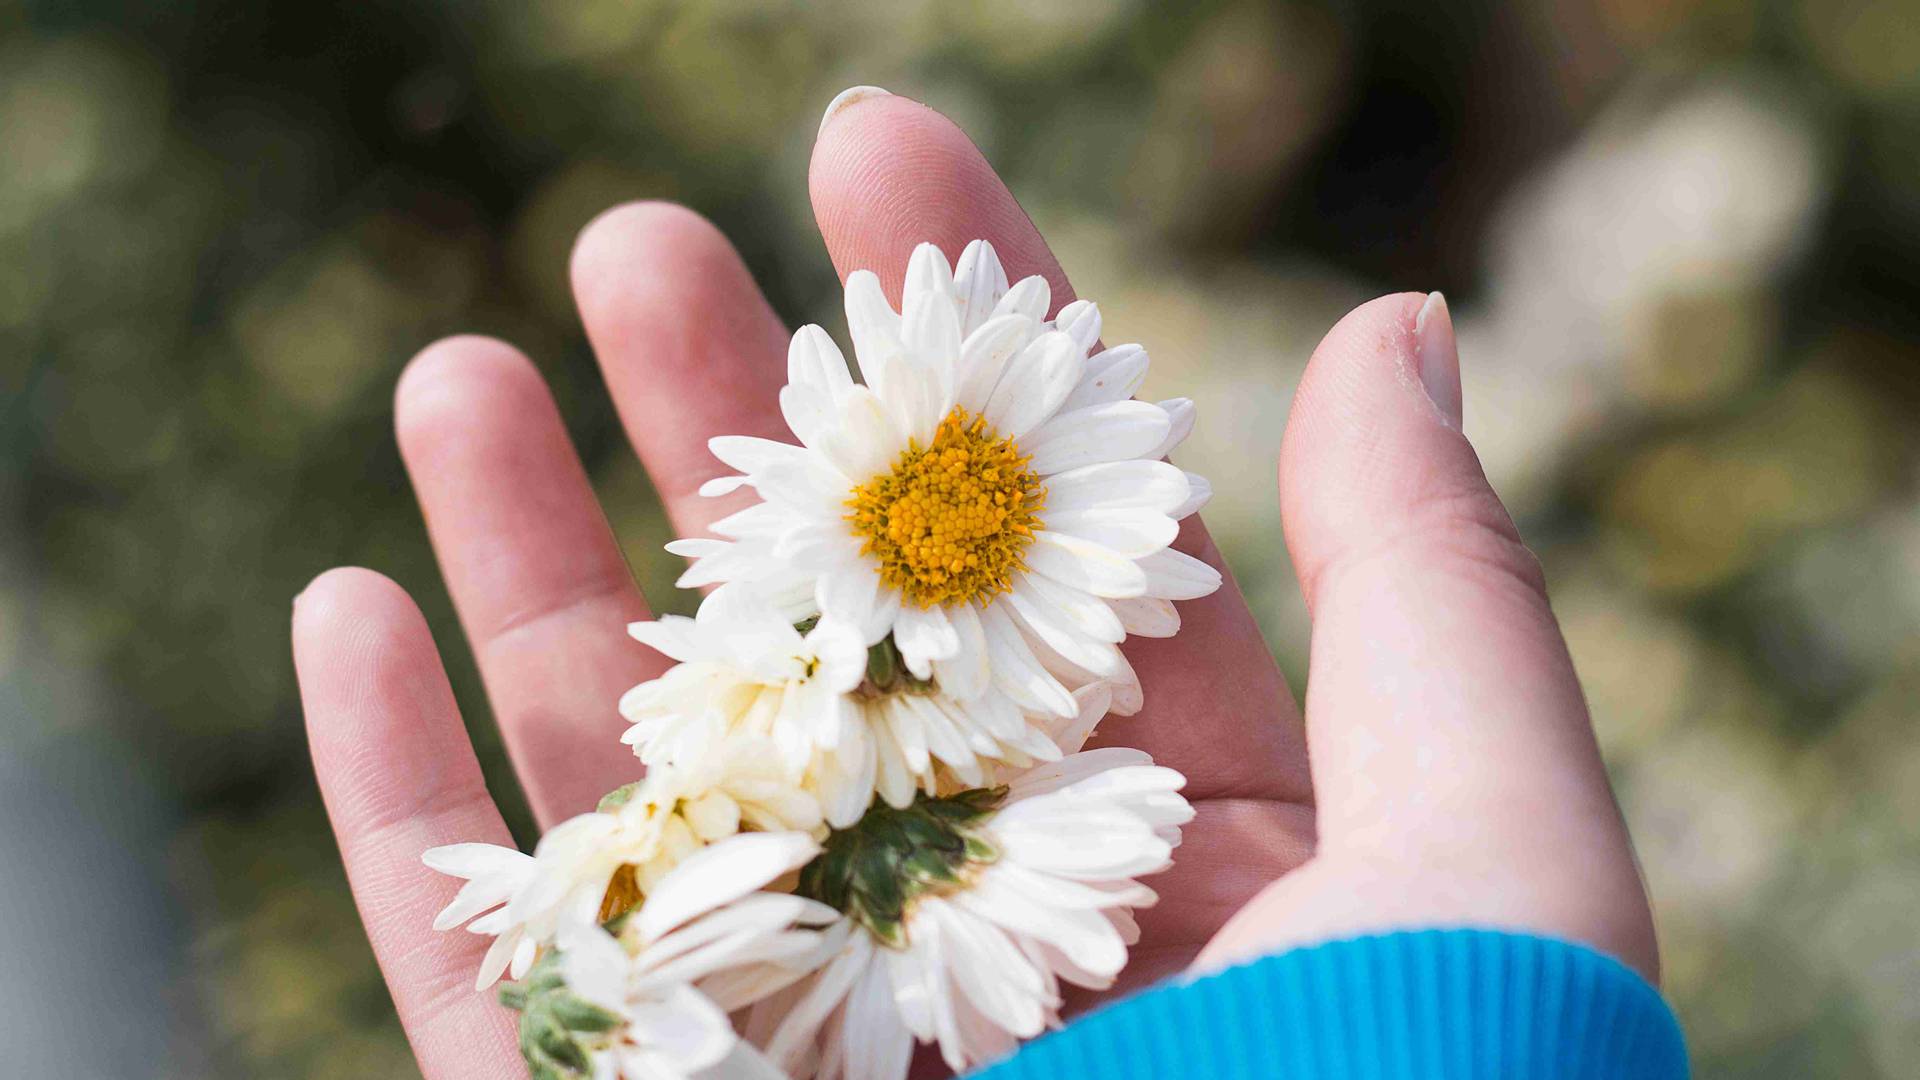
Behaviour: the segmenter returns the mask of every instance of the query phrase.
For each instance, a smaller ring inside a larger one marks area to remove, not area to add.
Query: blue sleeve
[[[1359,937],[1283,952],[1190,982],[1170,982],[1089,1014],[977,1074],[980,1080],[1122,1080],[1177,1077],[1312,1080],[1400,1080],[1480,1077],[1684,1080],[1689,1068],[1679,1023],[1656,989],[1622,963],[1584,946],[1538,936],[1483,930],[1423,930]]]

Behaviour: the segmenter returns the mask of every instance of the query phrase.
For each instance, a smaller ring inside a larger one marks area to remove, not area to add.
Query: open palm
[[[1187,775],[1197,815],[1142,927],[1122,991],[1204,961],[1221,964],[1292,941],[1405,923],[1477,923],[1530,928],[1590,941],[1651,973],[1654,955],[1646,908],[1541,580],[1458,429],[1458,384],[1423,393],[1418,294],[1376,300],[1342,321],[1315,355],[1289,425],[1280,483],[1289,541],[1315,623],[1308,730],[1235,585],[1182,607],[1178,637],[1126,643],[1147,695],[1139,715],[1106,720],[1099,739],[1141,748]],[[441,564],[515,766],[542,828],[581,811],[636,774],[613,703],[668,663],[626,637],[625,624],[649,617],[536,368],[507,344],[467,336],[437,343],[414,360],[397,389],[398,436]],[[315,763],[368,934],[427,1076],[524,1076],[511,1014],[471,988],[482,939],[429,929],[454,886],[418,862],[426,847],[460,841],[512,842],[483,783],[423,618],[398,586],[366,570],[331,570],[297,601],[293,638]],[[730,245],[704,218],[670,204],[640,203],[609,210],[584,231],[572,259],[574,293],[621,419],[679,534],[698,535],[741,501],[698,497],[700,483],[726,470],[704,448],[714,434],[752,434],[789,441],[777,408],[788,336]],[[836,270],[873,269],[895,299],[913,245],[932,240],[953,256],[972,238],[991,240],[1011,275],[1044,274],[1057,308],[1075,295],[1044,241],[970,141],[940,114],[901,97],[867,96],[827,119],[809,177],[816,217]],[[1226,571],[1198,519],[1188,519],[1177,546]]]

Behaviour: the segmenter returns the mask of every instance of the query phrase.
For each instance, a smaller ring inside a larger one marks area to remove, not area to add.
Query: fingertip
[[[599,308],[639,281],[658,280],[670,284],[679,273],[711,265],[715,259],[737,264],[738,258],[722,232],[707,218],[684,205],[664,200],[639,200],[610,207],[591,220],[577,236],[569,261],[570,279],[583,312]],[[668,269],[676,271],[676,275],[648,273]]]
[[[293,618],[294,654],[310,742],[317,761],[328,762],[370,740],[406,730],[432,742],[432,720],[455,714],[425,617],[404,588],[380,573],[359,567],[338,567],[322,573],[297,597]],[[411,719],[398,729],[388,730],[401,721],[401,712]],[[404,710],[395,711],[394,703],[404,703]]]
[[[328,631],[337,630],[343,622],[361,619],[389,620],[421,617],[411,599],[399,585],[376,571],[359,567],[346,566],[328,569],[314,578],[295,598],[293,620],[296,647],[323,639]]]
[[[404,455],[412,457],[426,441],[483,427],[487,416],[504,406],[510,410],[551,399],[544,380],[531,360],[507,342],[480,335],[458,335],[435,342],[413,357],[395,385],[395,431]]]
[[[869,85],[855,85],[840,92],[830,101],[824,111],[816,135],[824,133],[831,122],[860,102],[876,98],[892,96],[890,92],[880,87]]]
[[[1049,281],[1055,310],[1075,298],[1064,272],[1029,218],[966,132],[938,110],[908,98],[890,94],[863,98],[841,108],[820,131],[809,167],[809,191],[818,225],[840,277],[864,268],[878,273],[890,301],[897,303],[906,266],[916,245],[931,241],[953,261],[975,239],[990,240],[1012,279],[1039,273]]]
[[[1476,456],[1431,385],[1438,375],[1435,344],[1445,323],[1447,352],[1451,353],[1450,321],[1433,315],[1433,293],[1407,292],[1381,296],[1352,310],[1330,330],[1313,354],[1301,381],[1282,442],[1278,475],[1285,532],[1304,581],[1332,551],[1351,549],[1390,524],[1463,495],[1492,497]]]

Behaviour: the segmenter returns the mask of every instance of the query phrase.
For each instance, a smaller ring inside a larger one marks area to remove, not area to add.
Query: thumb
[[[1542,571],[1492,490],[1463,431],[1458,360],[1449,313],[1440,295],[1399,294],[1367,303],[1342,320],[1314,353],[1293,408],[1281,455],[1280,484],[1285,533],[1313,621],[1306,717],[1320,840],[1310,878],[1333,878],[1343,927],[1462,923],[1520,927],[1588,941],[1651,973],[1654,963],[1650,917],[1564,641],[1548,604]]]

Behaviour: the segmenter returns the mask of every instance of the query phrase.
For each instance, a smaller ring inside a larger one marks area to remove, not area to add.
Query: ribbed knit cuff
[[[1689,1072],[1678,1022],[1656,989],[1625,965],[1588,947],[1549,938],[1488,930],[1420,930],[1365,936],[1286,951],[1188,983],[1168,983],[1089,1014],[976,1075],[985,1080],[1202,1077],[1307,1080],[1409,1080],[1416,1078],[1549,1077],[1583,1079],[1683,1080]]]

